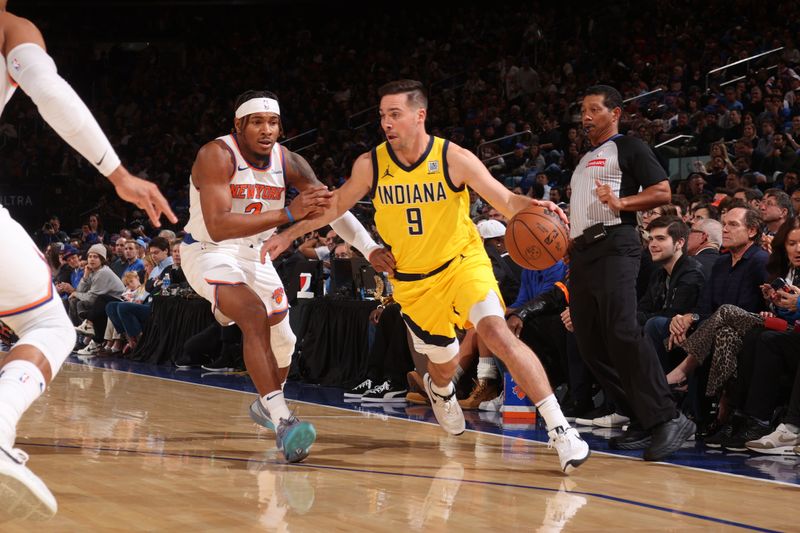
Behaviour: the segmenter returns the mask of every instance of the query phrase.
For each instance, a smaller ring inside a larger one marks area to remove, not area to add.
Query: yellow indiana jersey
[[[376,211],[375,218],[376,226],[385,243],[389,245],[395,258],[397,271],[405,273],[428,273],[475,245],[482,249],[481,240],[476,228],[469,216],[469,194],[466,186],[455,187],[449,177],[446,159],[449,141],[431,135],[426,150],[417,162],[408,167],[399,161],[388,143],[384,142],[371,151],[374,177],[371,195]]]

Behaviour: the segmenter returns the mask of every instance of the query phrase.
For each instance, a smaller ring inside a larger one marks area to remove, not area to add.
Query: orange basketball
[[[552,266],[564,257],[567,251],[569,240],[567,228],[556,213],[546,208],[539,206],[532,206],[518,212],[510,221],[507,227],[505,235],[505,245],[511,257],[516,263],[524,268],[532,270],[542,270]]]

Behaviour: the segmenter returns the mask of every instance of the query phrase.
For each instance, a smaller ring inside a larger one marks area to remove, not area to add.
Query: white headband
[[[280,116],[280,109],[277,100],[270,98],[254,98],[246,101],[235,110],[235,118],[239,119],[247,115],[255,113],[266,112],[274,113]]]

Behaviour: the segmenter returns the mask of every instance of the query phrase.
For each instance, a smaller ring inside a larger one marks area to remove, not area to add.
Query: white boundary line
[[[72,364],[86,366],[96,369],[129,374],[145,377],[232,392],[251,395],[255,393],[222,387],[217,385],[203,384],[160,376],[153,376],[132,371],[100,367],[80,362],[67,361],[66,364]],[[699,472],[732,477],[739,479],[757,481],[799,489],[799,485],[782,481],[753,477],[744,475],[664,462],[652,462],[657,464],[691,470]],[[351,413],[356,413],[368,418],[369,411],[358,411],[337,406],[333,406],[300,400],[288,399],[288,401],[297,403],[343,411]],[[497,437],[504,439],[518,439],[545,446],[544,442],[521,436],[512,436],[470,429],[465,430],[469,432]],[[597,454],[617,458],[645,462],[643,459],[603,451],[591,450],[591,454]],[[403,421],[438,426],[431,422],[401,417],[386,413],[373,413]]]

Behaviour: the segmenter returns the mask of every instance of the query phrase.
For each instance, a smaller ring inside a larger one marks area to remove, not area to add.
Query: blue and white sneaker
[[[314,427],[311,423],[301,421],[296,417],[292,415],[288,420],[282,418],[276,431],[276,443],[279,450],[283,451],[285,459],[290,463],[300,462],[307,457],[316,438],[316,431]]]
[[[252,421],[265,428],[273,431],[275,428],[268,411],[262,404],[258,397],[251,405],[249,409],[249,415]]]

